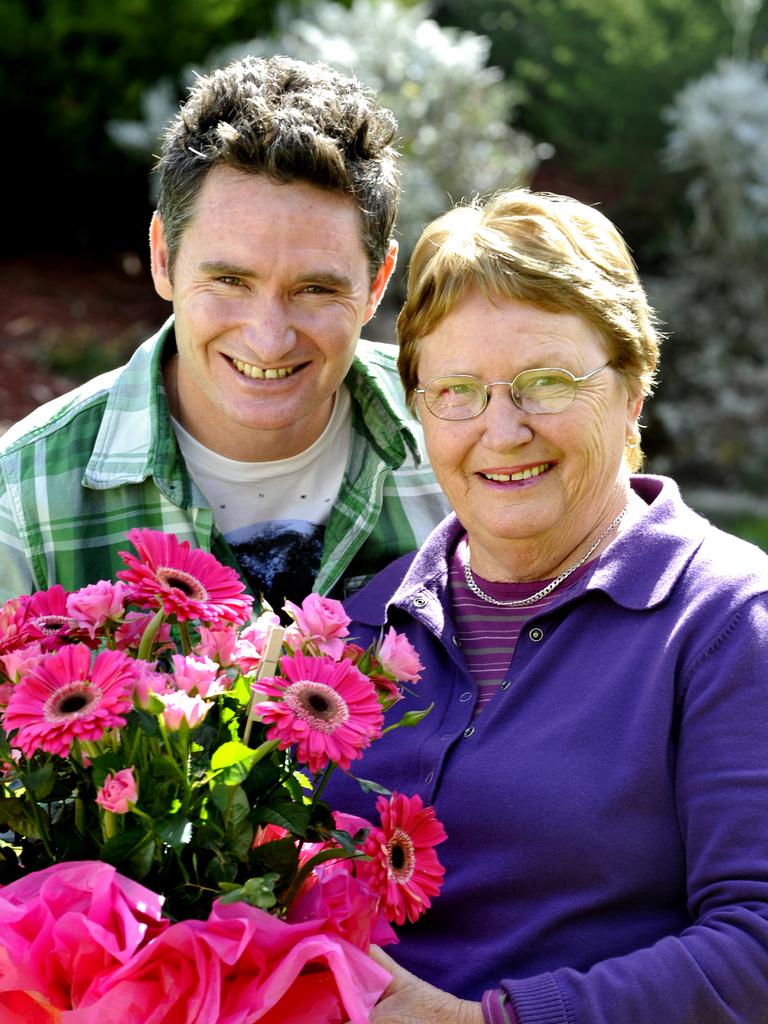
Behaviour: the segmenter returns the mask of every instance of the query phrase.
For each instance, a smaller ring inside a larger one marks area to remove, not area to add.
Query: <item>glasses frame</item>
[[[529,415],[554,415],[564,411],[572,405],[576,398],[579,386],[588,381],[611,364],[610,360],[580,377],[561,367],[537,367],[522,371],[515,376],[512,381],[500,380],[492,381],[485,384],[471,374],[442,374],[432,378],[422,387],[415,388],[413,393],[424,396],[425,408],[435,417],[450,422],[459,422],[476,418],[484,412],[489,402],[489,388],[499,385],[505,385],[509,387],[511,399],[517,408]],[[543,410],[532,412],[524,409],[515,393],[515,384],[522,375],[555,372],[564,374],[572,380],[574,385],[574,392],[570,401],[559,410]],[[466,416],[454,417],[443,416],[433,410],[426,397],[426,391],[433,382],[444,379],[472,381],[484,389],[484,399],[482,407],[475,413]]]

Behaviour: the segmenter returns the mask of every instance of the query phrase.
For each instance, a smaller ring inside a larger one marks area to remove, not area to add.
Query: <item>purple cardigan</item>
[[[418,727],[391,731],[368,751],[354,773],[432,802],[450,837],[438,849],[447,870],[443,891],[419,923],[402,928],[394,956],[418,976],[461,997],[479,1000],[484,990],[503,986],[522,1024],[707,1024],[768,1022],[768,555],[720,531],[685,506],[672,480],[640,475],[632,486],[650,505],[648,513],[612,544],[591,573],[525,627],[499,695],[475,721],[471,715],[477,690],[455,641],[446,594],[447,555],[463,530],[454,515],[442,522],[417,553],[395,561],[347,603],[353,637],[365,645],[387,621],[410,636],[427,669],[398,709],[435,707]],[[326,792],[329,803],[372,818],[374,799],[338,771]]]

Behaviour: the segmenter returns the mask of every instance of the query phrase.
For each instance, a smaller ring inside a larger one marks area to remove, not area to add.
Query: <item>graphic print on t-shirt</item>
[[[275,611],[279,612],[287,598],[297,604],[310,593],[319,570],[322,555],[325,526],[297,519],[285,520],[281,519],[240,528],[227,534],[226,538],[254,594],[263,595]]]

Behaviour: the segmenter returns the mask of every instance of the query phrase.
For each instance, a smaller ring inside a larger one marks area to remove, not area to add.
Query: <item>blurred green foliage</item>
[[[388,290],[388,298],[403,301],[405,290],[405,271],[412,249],[425,224],[463,198],[529,182],[540,155],[527,136],[515,129],[516,90],[499,69],[486,64],[491,41],[474,32],[442,27],[430,18],[430,6],[422,2],[403,4],[401,0],[354,0],[345,8],[330,0],[305,0],[301,5],[278,3],[273,34],[237,41],[209,54],[206,62],[187,68],[179,83],[164,77],[144,95],[142,121],[112,121],[109,129],[114,138],[135,152],[156,152],[163,129],[178,110],[178,101],[197,73],[223,66],[248,54],[266,57],[278,53],[309,62],[322,61],[356,77],[376,91],[380,103],[391,110],[397,119],[401,178],[401,198],[395,234],[400,244],[399,267]]]
[[[0,0],[0,90],[2,94],[6,161],[14,160],[15,189],[20,201],[6,203],[6,252],[67,251],[144,247],[149,213],[145,162],[126,155],[109,138],[104,128],[109,119],[137,117],[143,92],[162,74],[174,75],[191,62],[202,59],[211,49],[270,29],[274,4],[267,0],[19,0]]]
[[[472,0],[440,0],[435,12],[440,21],[471,27],[492,37],[491,59],[526,89],[519,116],[520,127],[555,147],[554,159],[542,168],[540,188],[565,178],[562,189],[601,201],[601,209],[619,223],[646,266],[656,262],[666,247],[666,228],[680,208],[680,184],[660,171],[658,157],[667,130],[660,114],[687,81],[709,70],[718,56],[731,54],[735,36],[720,0]],[[768,9],[762,11],[753,32],[753,47],[768,39]]]
[[[735,517],[723,516],[718,517],[710,516],[716,524],[726,531],[751,542],[768,552],[768,519],[756,516],[739,516]]]

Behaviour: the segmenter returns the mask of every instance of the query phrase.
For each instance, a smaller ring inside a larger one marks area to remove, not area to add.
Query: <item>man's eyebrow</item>
[[[330,271],[318,271],[302,274],[299,280],[312,284],[346,290],[352,290],[354,286],[352,279],[347,275]]]
[[[355,284],[349,275],[326,270],[307,270],[296,277],[296,282],[317,285],[347,291],[352,291]],[[247,278],[251,278],[260,276],[251,268],[221,260],[206,260],[199,264],[199,268],[202,273],[212,276],[231,276]]]
[[[199,268],[203,273],[211,275],[222,275],[242,277],[248,277],[253,276],[253,271],[247,267],[223,261],[215,260],[208,260],[199,264]]]

